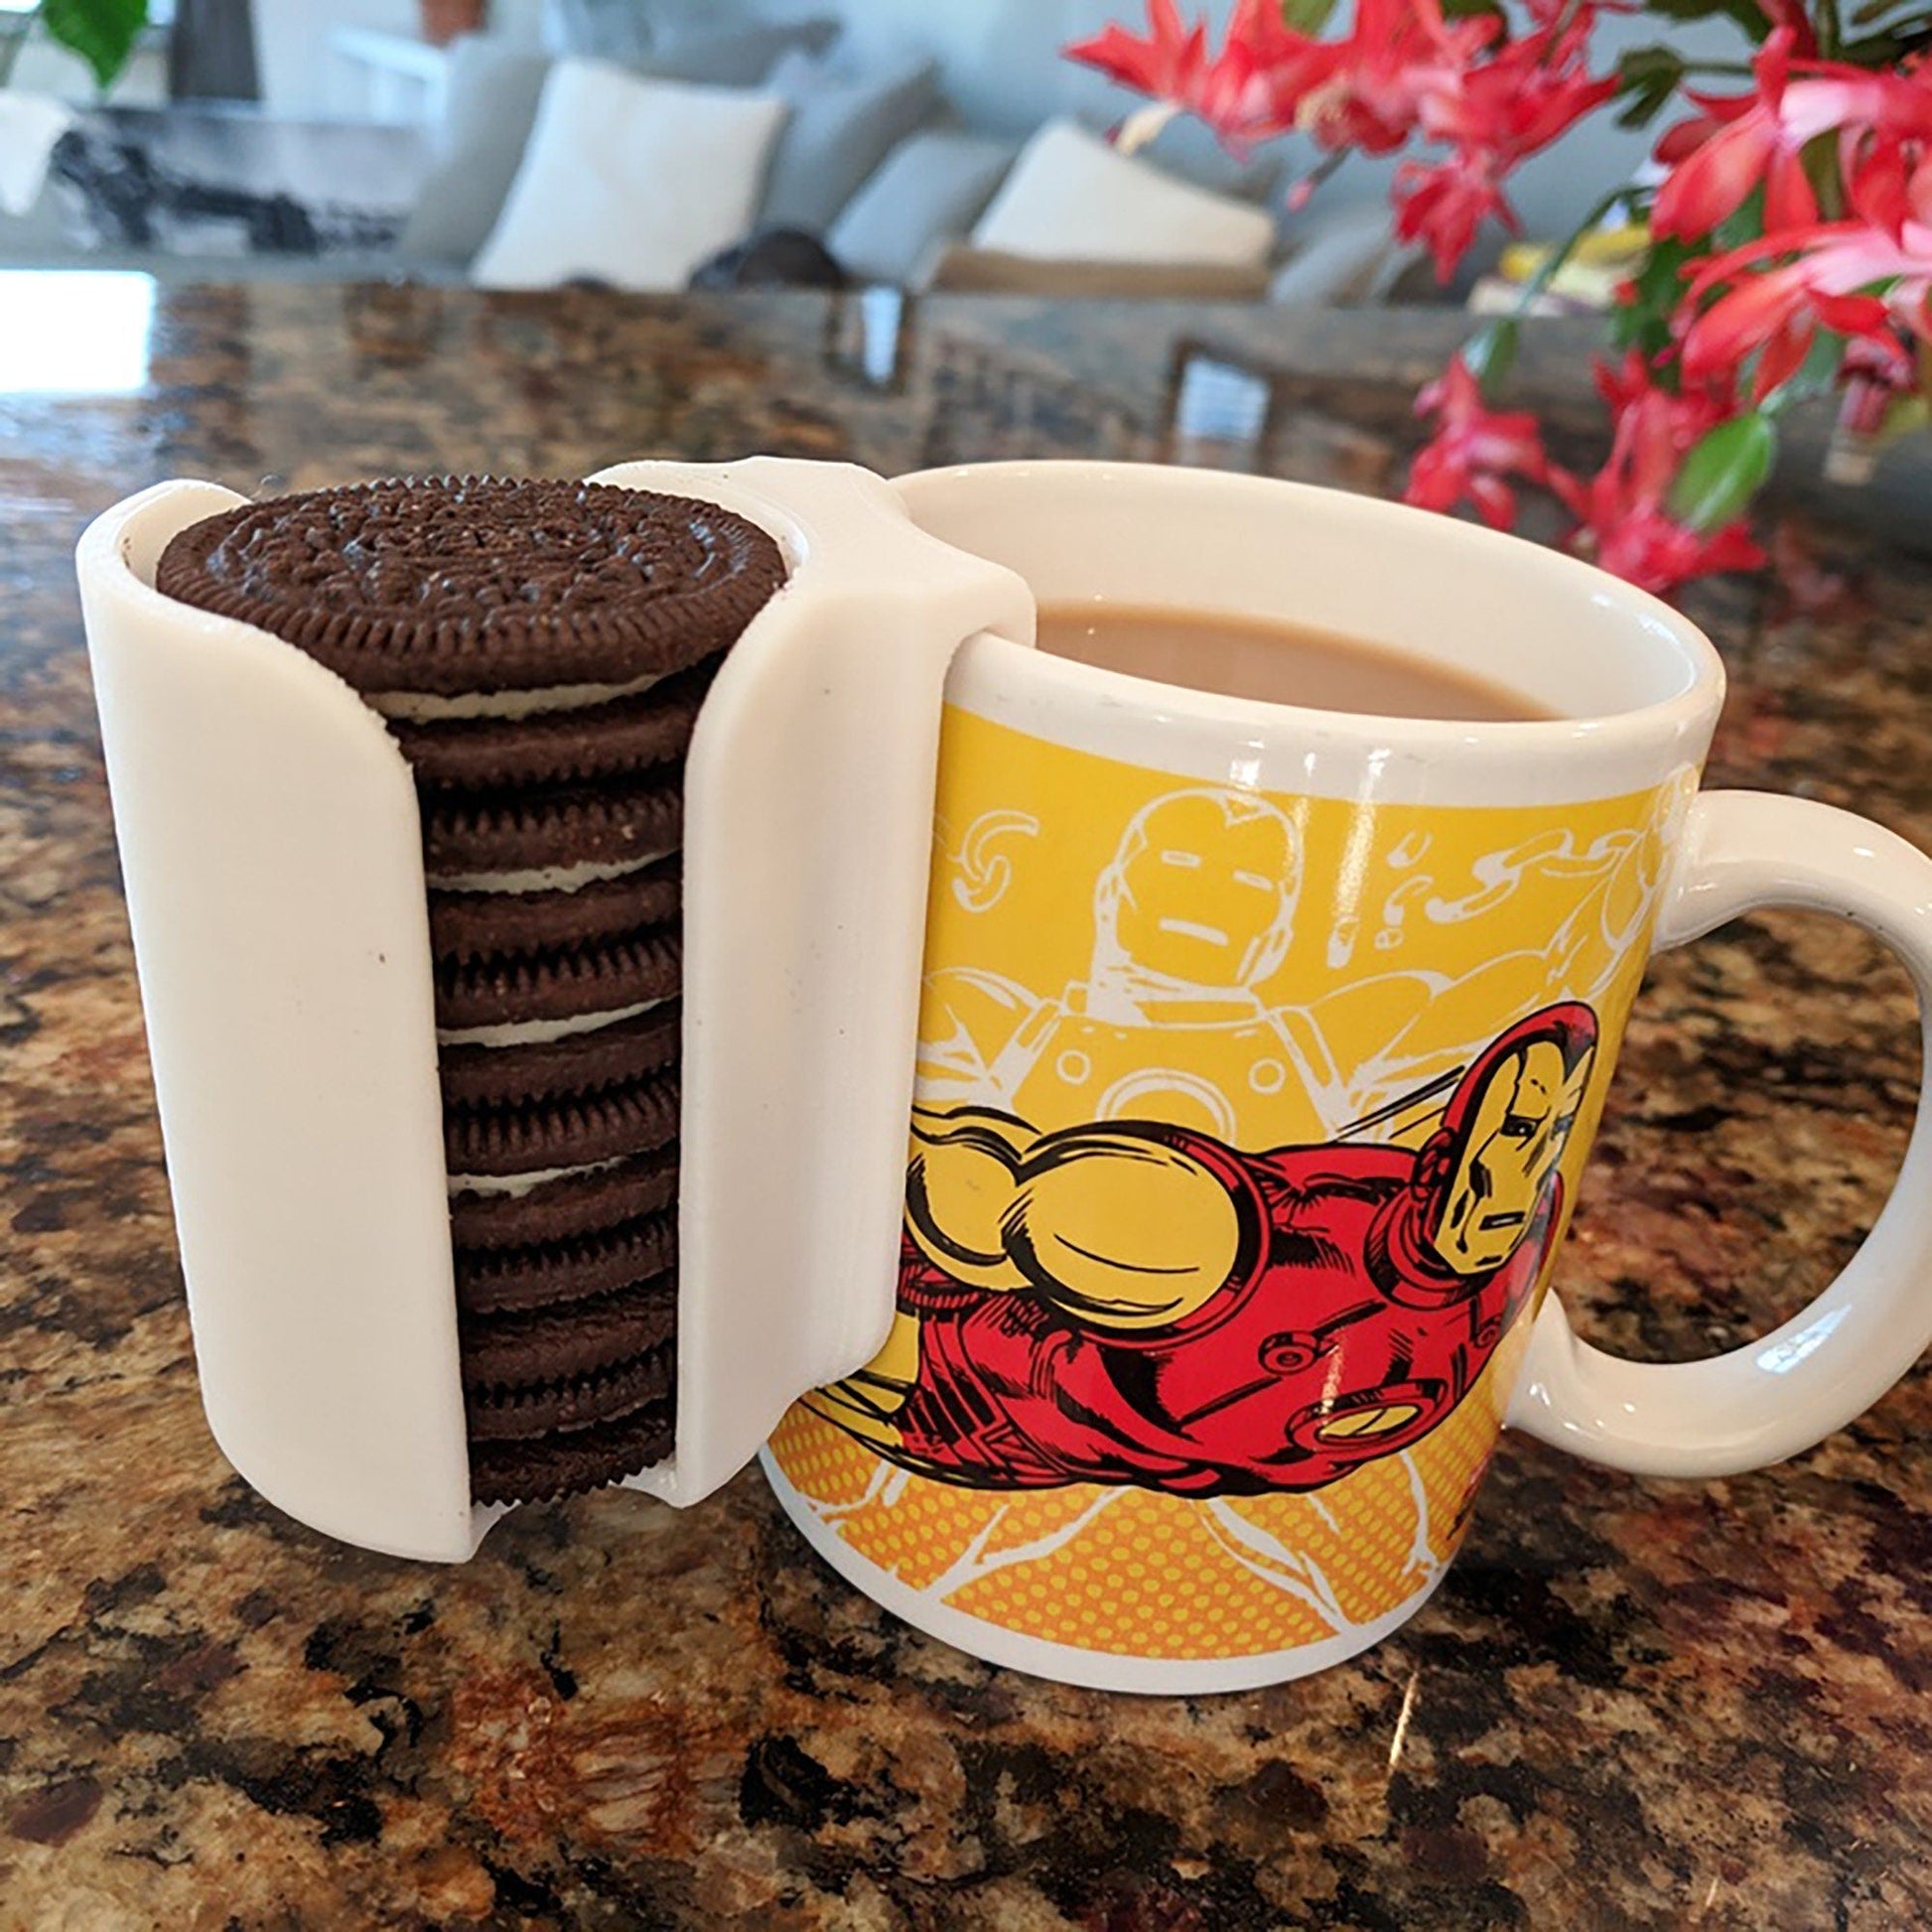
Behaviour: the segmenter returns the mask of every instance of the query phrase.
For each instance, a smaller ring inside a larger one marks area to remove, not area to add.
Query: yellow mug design
[[[1561,809],[1388,806],[1365,818],[1351,802],[1209,786],[1031,737],[952,706],[945,714],[898,1314],[884,1350],[862,1371],[800,1403],[773,1439],[771,1461],[822,1533],[914,1594],[1022,1637],[1165,1665],[1347,1643],[1411,1608],[1452,1555],[1498,1432],[1526,1326],[1566,1220],[1643,959],[1688,780]]]

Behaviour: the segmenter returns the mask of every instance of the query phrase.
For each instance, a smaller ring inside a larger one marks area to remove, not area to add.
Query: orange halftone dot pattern
[[[1250,1656],[1322,1641],[1392,1610],[1419,1591],[1450,1557],[1467,1513],[1462,1507],[1495,1443],[1500,1407],[1529,1335],[1525,1319],[1457,1411],[1411,1451],[1366,1464],[1352,1476],[1315,1492],[1198,1500],[1134,1489],[1081,1485],[1032,1492],[981,1491],[935,1482],[897,1468],[803,1406],[792,1409],[771,1441],[774,1458],[822,1522],[870,1562],[948,1606],[1025,1635],[1118,1655],[1175,1660]]]

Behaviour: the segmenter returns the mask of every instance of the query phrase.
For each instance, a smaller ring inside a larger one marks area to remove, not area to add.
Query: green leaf
[[[1486,322],[1464,345],[1461,352],[1463,360],[1476,380],[1486,401],[1493,405],[1498,399],[1516,355],[1520,335],[1520,327],[1516,317],[1496,317]]]
[[[89,65],[102,91],[109,87],[123,69],[148,18],[148,0],[41,0],[40,17],[48,37],[71,50]]]
[[[1442,9],[1445,16],[1450,18],[1472,18],[1480,16],[1490,16],[1507,23],[1506,11],[1500,0],[1443,0]]]
[[[1281,11],[1285,24],[1292,30],[1311,37],[1319,35],[1334,11],[1335,0],[1281,0]]]
[[[1892,67],[1932,46],[1932,15],[1922,13],[1894,22],[1874,33],[1844,44],[1839,51],[1839,58],[1846,63],[1865,68]]]
[[[1688,453],[1669,493],[1668,508],[1678,521],[1699,532],[1714,531],[1732,521],[1762,485],[1770,472],[1777,450],[1777,433],[1771,421],[1763,415],[1748,412],[1717,426]]]
[[[1669,348],[1673,340],[1669,321],[1683,298],[1682,271],[1688,263],[1707,251],[1705,247],[1672,238],[1653,240],[1641,266],[1630,278],[1630,299],[1611,312],[1611,336],[1618,347],[1638,349],[1648,361]]]
[[[1684,79],[1686,69],[1683,58],[1668,46],[1654,45],[1627,51],[1618,61],[1618,84],[1625,103],[1616,118],[1618,126],[1639,127],[1647,125],[1669,103]]]

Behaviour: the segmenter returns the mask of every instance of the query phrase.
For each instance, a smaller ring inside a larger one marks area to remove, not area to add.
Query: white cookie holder
[[[213,484],[178,481],[143,491],[97,519],[78,547],[80,587],[205,1408],[226,1458],[269,1502],[330,1537],[394,1555],[461,1562],[503,1510],[471,1502],[420,828],[412,775],[382,720],[334,672],[262,629],[163,598],[152,586],[161,550],[184,527],[244,500]],[[858,468],[758,459],[727,466],[625,464],[594,480],[698,496],[742,512],[778,540],[792,571],[711,686],[689,756],[686,804],[677,1411],[674,1456],[629,1483],[677,1505],[701,1500],[748,1462],[796,1395],[858,1368],[882,1342],[893,1318],[942,685],[955,649],[982,629],[1032,642],[1034,603],[1019,577],[922,534],[889,485]]]

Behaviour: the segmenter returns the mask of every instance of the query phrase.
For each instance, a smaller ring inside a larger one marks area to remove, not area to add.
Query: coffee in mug
[[[1547,717],[1549,712],[1490,679],[1349,635],[1270,618],[1245,619],[1223,613],[1101,605],[1044,606],[1038,613],[1037,647],[1048,654],[1154,681],[1228,696],[1348,713],[1478,722]]]

